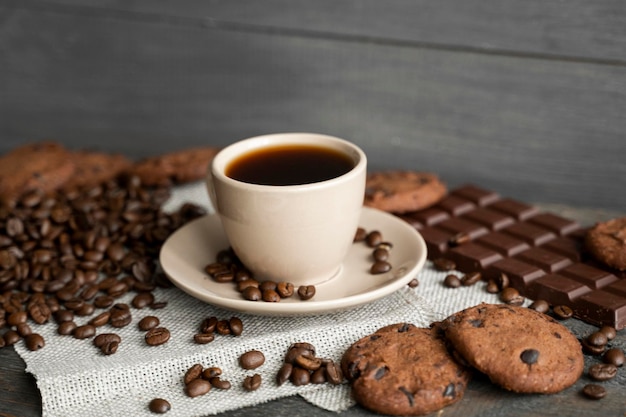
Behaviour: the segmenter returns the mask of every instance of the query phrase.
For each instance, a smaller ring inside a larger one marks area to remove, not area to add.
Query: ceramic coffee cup
[[[254,275],[257,280],[289,281],[295,285],[315,285],[337,276],[353,241],[358,224],[363,203],[366,175],[366,156],[360,148],[348,141],[327,135],[308,133],[279,133],[249,138],[225,147],[214,158],[209,168],[207,184],[210,199],[221,220],[226,235],[232,248],[242,262]],[[303,174],[300,170],[313,161],[314,168]],[[307,153],[322,158],[308,160]],[[253,169],[255,164],[261,165],[258,172]],[[335,164],[336,171],[327,169]]]

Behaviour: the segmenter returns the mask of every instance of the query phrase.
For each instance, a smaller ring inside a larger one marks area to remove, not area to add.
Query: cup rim
[[[334,183],[349,181],[366,169],[367,158],[363,150],[355,144],[339,137],[323,134],[304,132],[286,132],[261,135],[248,138],[235,142],[223,148],[216,154],[208,168],[208,176],[227,184],[251,190],[281,192],[297,192],[319,188]],[[321,145],[332,144],[349,149],[359,157],[356,163],[349,171],[337,177],[326,180],[306,184],[284,185],[277,186],[275,185],[257,184],[245,182],[228,177],[225,173],[225,168],[235,157],[262,147],[266,147],[285,143]],[[290,141],[284,142],[290,137]]]

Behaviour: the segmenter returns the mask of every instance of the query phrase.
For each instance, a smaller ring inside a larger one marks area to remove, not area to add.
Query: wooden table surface
[[[608,393],[606,397],[599,401],[590,400],[582,396],[580,392],[583,386],[591,381],[585,374],[575,385],[560,393],[552,395],[518,395],[498,388],[491,384],[485,376],[477,375],[471,381],[462,401],[444,409],[443,415],[451,417],[492,417],[505,415],[513,417],[550,416],[585,416],[595,415],[623,417],[626,413],[626,370],[620,369],[617,377],[601,384],[607,388]],[[25,372],[25,364],[12,347],[0,349],[0,417],[36,417],[42,414],[41,399],[33,376]],[[282,416],[310,416],[317,417],[337,415],[311,405],[299,397],[288,397],[260,405],[226,412],[220,415],[232,417],[242,417],[263,415]],[[559,213],[563,216],[577,220],[584,225],[614,217],[619,213],[603,210],[576,209],[565,206],[536,204],[542,209]],[[579,337],[592,333],[595,327],[574,319],[570,319],[563,322]],[[362,416],[369,416],[374,414],[360,407],[356,406],[338,415],[343,417]],[[626,331],[620,331],[610,345],[626,350]],[[597,358],[586,356],[586,365],[597,362]]]

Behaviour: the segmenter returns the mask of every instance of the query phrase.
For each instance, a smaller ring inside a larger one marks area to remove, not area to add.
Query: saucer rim
[[[424,267],[427,257],[427,249],[425,241],[419,232],[401,219],[384,211],[364,206],[361,213],[360,224],[364,216],[385,218],[387,222],[395,223],[396,227],[408,236],[415,246],[416,257],[413,265],[399,276],[391,278],[386,285],[376,286],[373,290],[328,300],[310,300],[298,302],[280,303],[253,302],[243,299],[237,299],[221,296],[211,291],[203,291],[196,285],[190,285],[186,279],[174,277],[167,269],[167,252],[175,236],[192,227],[196,227],[203,222],[212,221],[221,226],[216,213],[209,213],[184,225],[176,231],[163,243],[159,255],[159,260],[163,271],[175,286],[195,298],[214,306],[245,314],[271,316],[310,316],[324,314],[356,308],[365,304],[370,303],[391,294],[409,283]],[[320,285],[331,285],[336,278]],[[345,272],[341,272],[338,278],[344,277]],[[216,282],[215,285],[223,285]]]

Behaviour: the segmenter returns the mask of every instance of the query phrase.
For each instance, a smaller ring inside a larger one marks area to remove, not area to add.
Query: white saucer
[[[386,241],[393,243],[390,259],[393,269],[385,274],[373,275],[369,273],[372,250],[363,243],[353,243],[340,273],[328,281],[316,286],[316,294],[312,300],[302,301],[296,295],[276,303],[246,301],[231,283],[216,283],[204,271],[204,267],[215,260],[216,254],[229,246],[218,216],[213,214],[194,220],[173,233],[163,245],[160,254],[160,262],[164,271],[175,285],[194,297],[217,306],[244,313],[264,315],[311,315],[332,312],[356,307],[383,297],[408,284],[424,266],[427,252],[425,242],[419,233],[401,219],[382,211],[363,207],[359,225],[368,231],[379,230]]]

